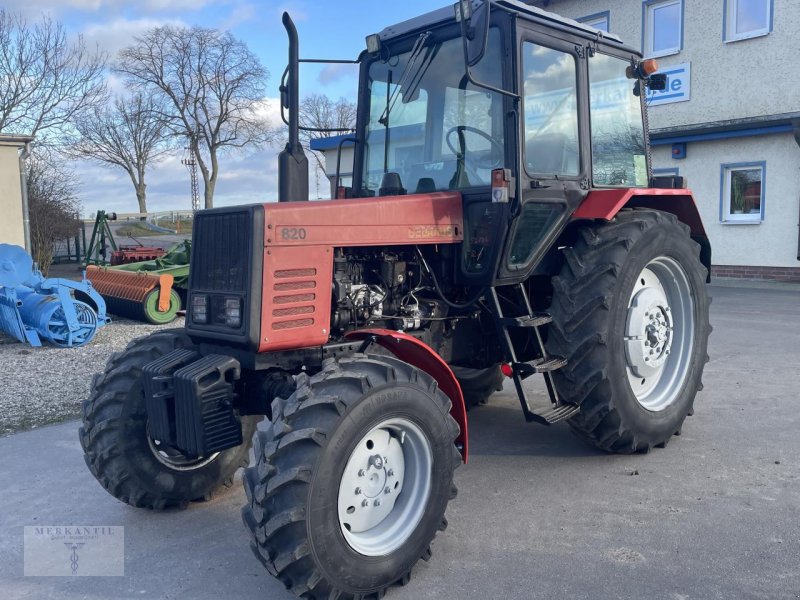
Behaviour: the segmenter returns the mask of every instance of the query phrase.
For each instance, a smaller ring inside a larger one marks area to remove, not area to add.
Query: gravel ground
[[[157,326],[115,317],[113,322],[99,331],[95,339],[87,346],[68,349],[45,345],[40,348],[33,348],[0,333],[0,362],[3,372],[3,383],[0,387],[0,436],[79,416],[81,403],[87,397],[92,375],[102,370],[109,356],[114,352],[123,350],[130,341],[160,329],[184,326],[182,317],[167,326]]]

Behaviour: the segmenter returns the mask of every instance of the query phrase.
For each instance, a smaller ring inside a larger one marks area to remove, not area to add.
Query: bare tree
[[[98,51],[90,53],[80,35],[74,43],[68,40],[63,25],[46,16],[31,26],[23,18],[0,9],[0,132],[38,135],[40,143],[58,141],[70,128],[72,120],[84,110],[102,101],[106,92],[103,75],[105,56]]]
[[[30,224],[32,255],[42,271],[46,275],[53,260],[56,241],[75,236],[82,225],[77,217],[80,207],[77,197],[77,182],[73,173],[65,167],[63,161],[56,160],[49,154],[40,149],[26,161],[26,170],[30,216]]]
[[[215,187],[219,176],[219,155],[225,149],[238,149],[267,142],[270,136],[269,124],[260,113],[266,93],[267,71],[247,46],[229,33],[198,27],[163,26],[152,29],[136,39],[136,44],[121,50],[115,69],[126,77],[128,84],[139,90],[149,90],[160,95],[164,100],[163,120],[174,135],[188,138],[190,147],[202,175],[206,208],[212,207]]]
[[[123,169],[129,176],[134,186],[140,213],[147,213],[145,173],[148,165],[160,158],[170,149],[166,143],[160,114],[163,112],[156,99],[150,94],[137,93],[129,98],[118,97],[111,108],[95,107],[93,111],[76,121],[75,126],[81,138],[71,149],[71,154],[79,158],[89,159],[102,164],[115,166]]]
[[[329,136],[333,133],[344,133],[355,129],[357,105],[342,97],[335,101],[323,94],[312,94],[302,99],[299,116],[300,126],[311,129],[336,130],[331,132],[301,130],[301,142],[315,159],[315,166],[317,193],[319,198],[320,192],[320,171],[327,173],[322,154],[310,148],[311,140]]]

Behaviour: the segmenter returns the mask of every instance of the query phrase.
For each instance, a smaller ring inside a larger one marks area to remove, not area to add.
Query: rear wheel
[[[710,328],[708,317],[709,302],[705,281],[707,272],[699,259],[699,246],[690,238],[688,228],[673,215],[653,210],[623,210],[612,222],[583,227],[574,246],[565,250],[565,263],[560,275],[553,279],[552,322],[547,343],[548,352],[568,358],[568,366],[554,373],[556,388],[565,401],[581,405],[581,412],[570,420],[570,425],[583,438],[605,450],[622,453],[645,452],[655,445],[665,445],[673,434],[679,434],[684,418],[692,411],[696,393],[700,389]]]
[[[430,544],[436,532],[445,528],[444,513],[449,500],[454,496],[453,471],[461,463],[454,442],[459,430],[449,413],[451,403],[429,375],[391,356],[358,356],[324,363],[322,372],[314,376],[298,375],[295,394],[273,402],[271,427],[256,434],[255,446],[256,464],[245,472],[244,483],[249,503],[243,508],[243,519],[251,534],[254,553],[272,575],[276,576],[292,593],[305,598],[361,598],[381,594],[394,583],[406,583],[417,560],[430,558]]]
[[[451,366],[452,371],[458,380],[464,397],[466,408],[469,409],[482,404],[486,404],[492,394],[502,389],[503,382],[505,378],[502,373],[499,364],[488,368],[482,369],[474,369],[463,367]]]

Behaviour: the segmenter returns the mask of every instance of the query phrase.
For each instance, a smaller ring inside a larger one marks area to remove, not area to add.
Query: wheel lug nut
[[[375,507],[379,507],[381,504],[380,499],[375,499],[374,504]]]
[[[389,469],[387,473],[387,476],[390,477],[394,476],[394,472],[393,469]]]
[[[360,495],[362,491],[360,487],[356,487],[355,490],[355,495]]]
[[[385,494],[389,494],[391,491],[390,487],[387,486],[384,491]]]
[[[361,504],[363,508],[364,507],[367,507],[369,503],[368,500],[364,499]]]
[[[365,475],[365,471],[364,469],[360,469],[358,472],[358,476],[361,477],[363,477]]]

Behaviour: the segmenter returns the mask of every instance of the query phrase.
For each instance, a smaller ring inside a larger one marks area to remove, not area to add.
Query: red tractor
[[[652,178],[645,99],[648,89],[664,88],[655,64],[612,35],[512,0],[459,3],[372,34],[359,58],[360,88],[351,185],[337,177],[337,200],[308,202],[308,167],[298,139],[298,39],[292,20],[284,14],[290,58],[281,90],[283,109],[288,110],[289,142],[280,157],[280,202],[200,211],[195,218],[185,329],[154,333],[112,356],[84,405],[80,437],[91,472],[113,496],[138,508],[182,507],[231,483],[238,468],[248,466],[251,439],[256,460],[243,475],[248,500],[242,514],[256,555],[268,571],[300,598],[379,598],[391,584],[407,582],[416,561],[429,558],[431,540],[446,526],[445,509],[456,493],[452,474],[468,455],[467,409],[486,400],[507,378],[513,381],[525,419],[547,425],[565,420],[581,438],[608,452],[635,453],[666,445],[692,411],[707,356],[710,247],[694,201],[679,178]],[[550,399],[541,406],[522,383],[537,373],[543,375]]]

